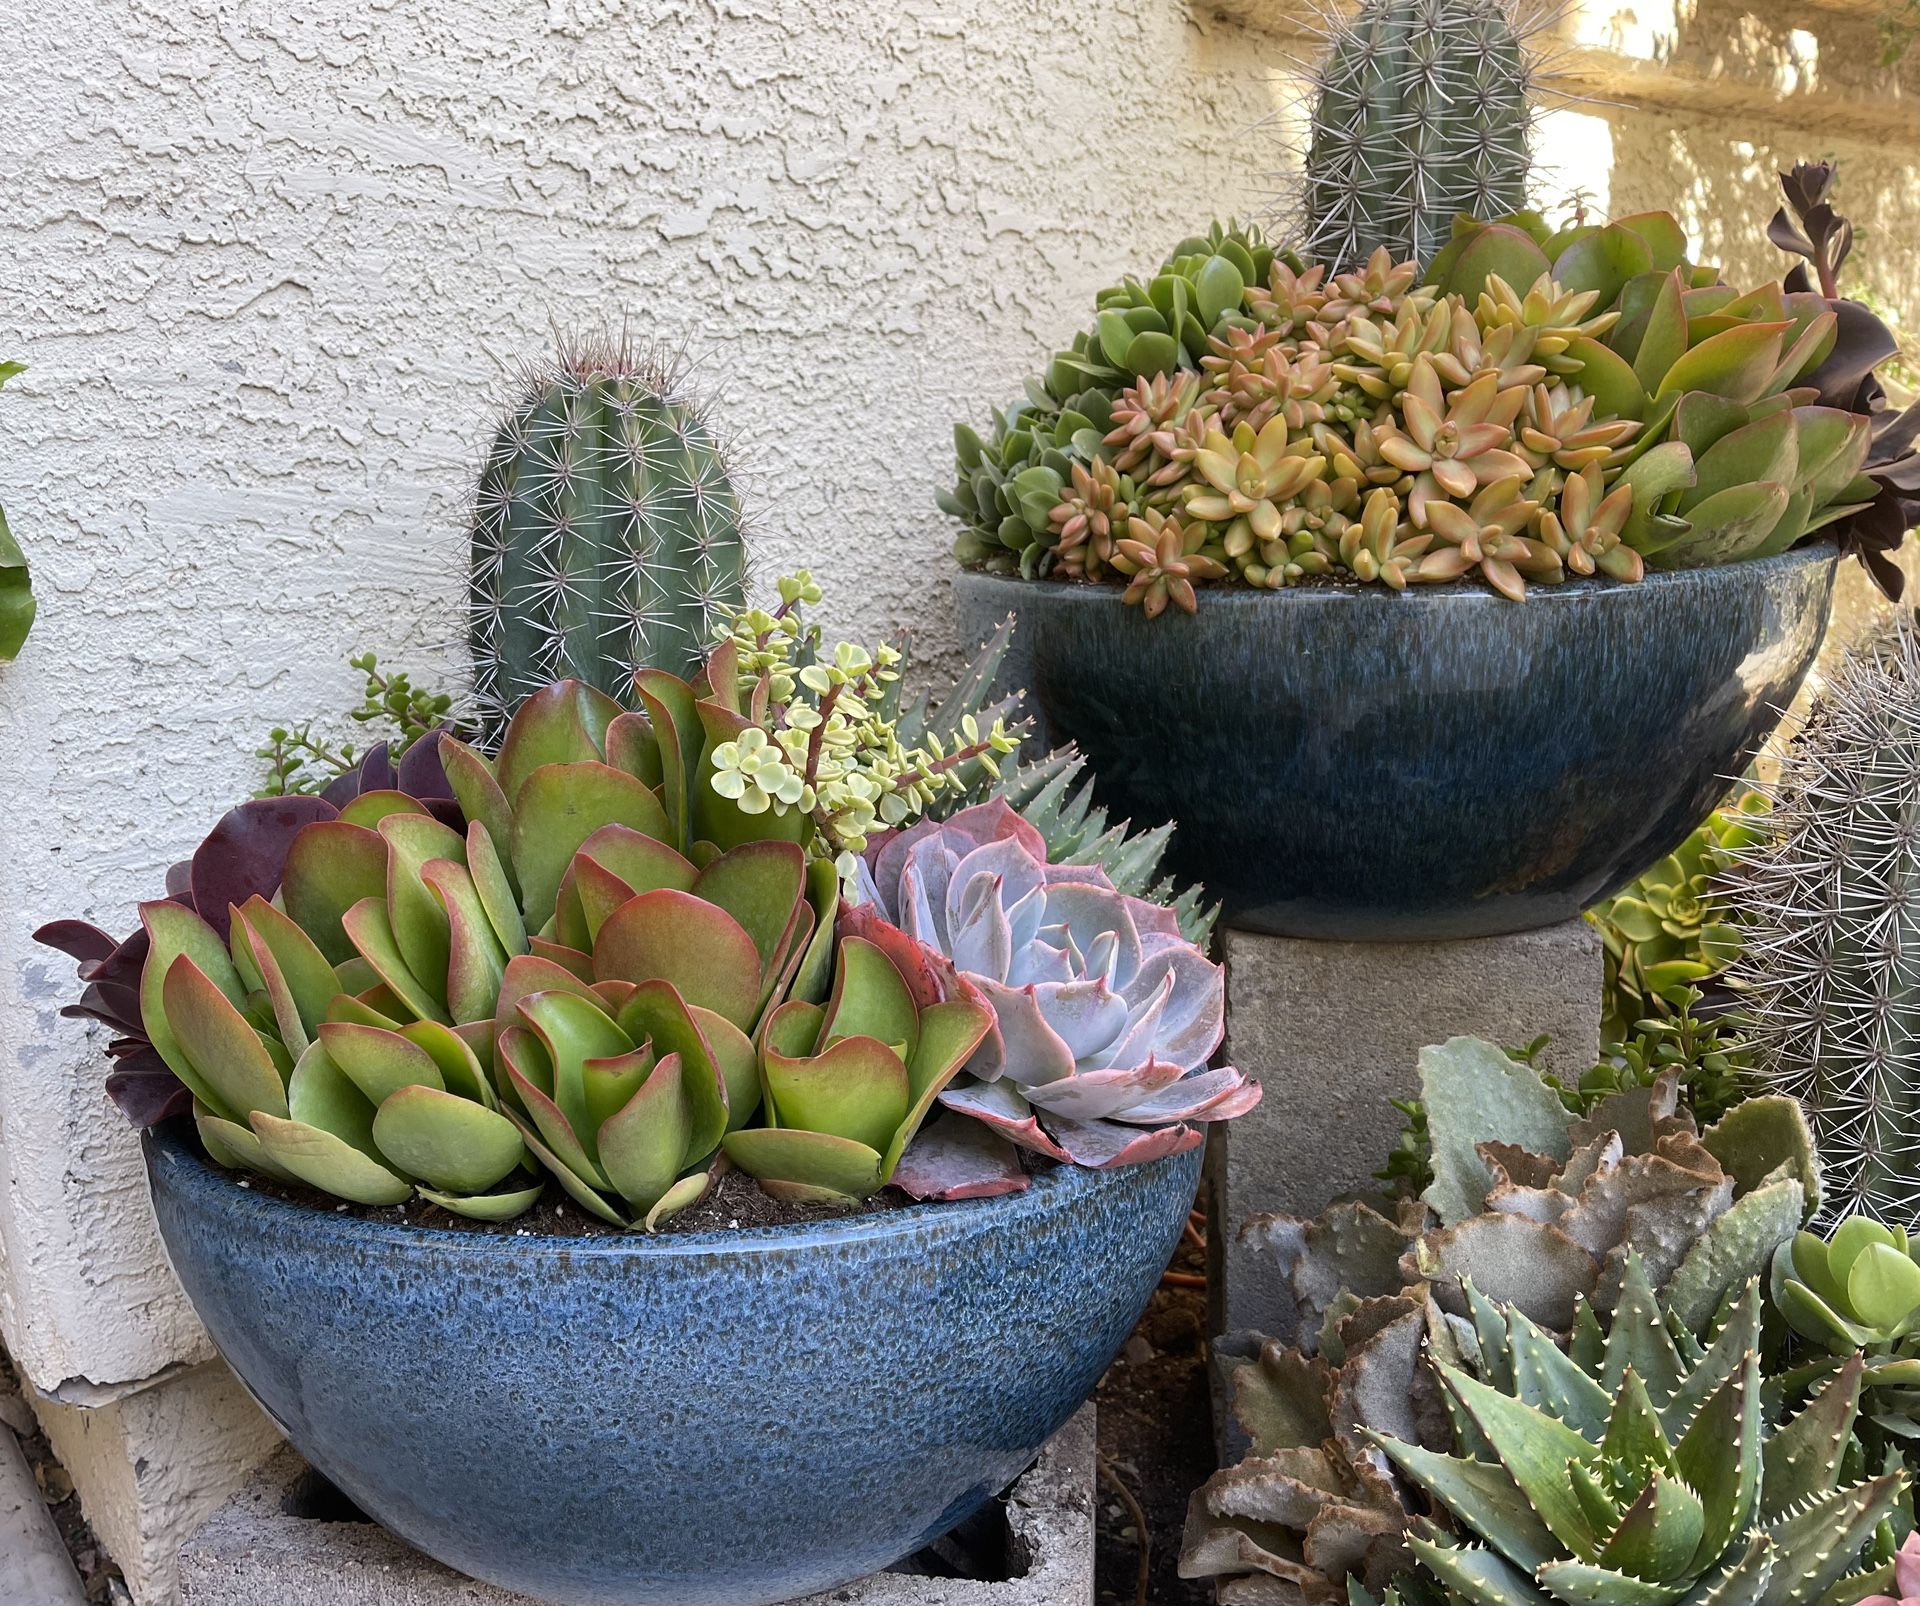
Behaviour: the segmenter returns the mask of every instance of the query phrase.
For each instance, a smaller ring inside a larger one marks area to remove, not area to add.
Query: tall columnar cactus
[[[1773,787],[1772,831],[1741,855],[1738,903],[1750,919],[1744,956],[1729,978],[1746,992],[1759,1080],[1802,1101],[1818,1141],[1825,1177],[1823,1222],[1858,1212],[1899,1227],[1920,1226],[1920,634],[1910,619],[1864,641],[1849,654],[1817,700]]]
[[[1448,241],[1456,214],[1494,216],[1524,207],[1529,170],[1532,61],[1512,0],[1365,0],[1352,20],[1334,26],[1315,81],[1306,164],[1306,249],[1338,269],[1357,263],[1384,244],[1395,258],[1425,260]]]
[[[554,680],[573,677],[628,702],[633,670],[653,666],[683,676],[699,666],[719,621],[744,598],[741,504],[718,441],[700,409],[680,394],[673,362],[624,338],[616,343],[575,345],[528,369],[520,395],[495,437],[479,482],[471,544],[470,631],[479,714],[492,737],[519,700]]]

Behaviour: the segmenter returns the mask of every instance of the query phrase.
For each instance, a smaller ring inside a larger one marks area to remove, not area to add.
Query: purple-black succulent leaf
[[[105,1079],[106,1092],[130,1123],[137,1127],[150,1126],[192,1110],[192,1095],[151,1047],[143,1043],[131,1046],[129,1054],[114,1056],[113,1067]]]
[[[270,899],[280,886],[292,841],[308,825],[337,817],[337,808],[320,797],[289,796],[248,800],[228,812],[202,842],[192,858],[191,879],[192,906],[224,942],[230,933],[228,908],[243,905],[255,894]]]
[[[1013,1145],[985,1123],[948,1113],[931,1120],[906,1150],[895,1169],[891,1183],[912,1197],[921,1200],[979,1199],[1024,1191],[1031,1183]]]
[[[92,972],[89,967],[96,967],[108,960],[122,942],[97,925],[76,919],[61,919],[44,924],[33,933],[33,941],[54,948],[75,960],[80,965],[82,980],[91,979]]]
[[[167,897],[183,903],[189,907],[193,906],[192,878],[194,865],[191,859],[174,862],[168,867],[163,878],[163,883]]]
[[[423,734],[409,745],[397,768],[396,781],[398,789],[423,802],[434,800],[453,800],[454,795],[441,754],[441,743],[453,734],[451,725],[441,725]]]

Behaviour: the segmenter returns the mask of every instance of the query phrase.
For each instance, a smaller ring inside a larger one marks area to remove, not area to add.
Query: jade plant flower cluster
[[[936,754],[899,744],[872,685],[884,656],[846,647],[823,655],[791,619],[810,582],[783,583],[780,614],[742,614],[697,681],[642,669],[629,710],[581,680],[556,682],[521,703],[491,756],[442,729],[413,745],[399,769],[371,760],[320,795],[254,799],[228,814],[123,944],[79,922],[58,922],[40,935],[80,959],[87,986],[76,1012],[105,1018],[121,1032],[112,1089],[142,1122],[189,1110],[214,1161],[371,1208],[421,1199],[477,1220],[505,1221],[533,1207],[550,1177],[580,1207],[611,1227],[651,1227],[703,1197],[719,1167],[734,1166],[790,1201],[861,1200],[896,1180],[923,1197],[1024,1187],[1013,1150],[986,1129],[941,1138],[937,1153],[969,1156],[969,1173],[902,1159],[962,1070],[1074,1084],[1035,1032],[1030,994],[988,991],[928,944],[864,908],[842,912],[840,864],[880,817],[907,818],[974,758],[990,763],[1002,731]],[[1165,1085],[1205,1059],[1219,1037],[1219,973],[1180,937],[1173,912],[1115,894],[1098,871],[1052,871],[1039,836],[1001,802],[988,812],[1013,821],[1035,885],[1060,876],[1096,901],[1022,914],[1022,951],[1051,940],[1108,1022],[1100,1064],[1126,1076],[1091,1114],[1161,1126],[1200,1107],[1231,1114],[1203,1072],[1186,1099]],[[800,789],[745,787],[741,756],[774,744],[788,755]],[[1171,1151],[1185,1140],[1136,1147],[1032,1144],[1058,1159],[1117,1164]],[[871,775],[871,811],[846,786]],[[926,843],[926,825],[891,842]]]
[[[1197,607],[1196,583],[1228,579],[1274,589],[1329,575],[1396,588],[1475,577],[1515,600],[1533,583],[1597,575],[1631,583],[1653,567],[1699,566],[1776,553],[1871,503],[1869,417],[1829,402],[1829,362],[1845,364],[1839,312],[1826,294],[1771,285],[1743,293],[1688,259],[1686,237],[1671,215],[1651,213],[1557,230],[1524,212],[1489,223],[1465,218],[1432,262],[1395,261],[1384,248],[1343,273],[1267,245],[1254,230],[1221,227],[1181,243],[1156,274],[1101,293],[1095,322],[982,435],[957,425],[958,482],[940,504],[966,526],[956,548],[962,564],[1034,576],[1119,581],[1148,614]]]

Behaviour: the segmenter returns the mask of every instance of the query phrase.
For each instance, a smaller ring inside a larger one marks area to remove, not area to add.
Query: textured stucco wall
[[[349,700],[353,648],[450,680],[460,673],[461,501],[505,363],[540,350],[549,329],[620,318],[689,347],[752,472],[761,576],[807,561],[831,584],[834,623],[868,634],[916,626],[924,654],[950,654],[940,566],[949,537],[931,506],[954,415],[978,418],[1082,318],[1091,292],[1213,214],[1258,209],[1284,159],[1266,119],[1288,120],[1289,0],[1114,0],[1100,7],[1042,0],[72,0],[7,9],[0,117],[0,353],[33,364],[0,402],[0,500],[34,561],[42,617],[22,661],[0,669],[0,1332],[37,1387],[92,1402],[208,1353],[151,1237],[135,1142],[104,1102],[99,1047],[53,1012],[70,991],[69,967],[26,937],[48,915],[84,912],[116,927],[258,771],[251,751],[268,723]],[[1567,24],[1580,70],[1618,81],[1548,124],[1551,187],[1620,208],[1685,202],[1739,267],[1771,262],[1735,209],[1764,218],[1775,160],[1834,150],[1878,205],[1874,282],[1914,304],[1920,260],[1891,246],[1914,222],[1911,95],[1866,63],[1870,30],[1859,17],[1767,0],[1590,0]]]
[[[1247,208],[1262,180],[1238,146],[1271,107],[1272,51],[1230,28],[1201,31],[1169,0],[1118,0],[1095,14],[1060,0],[581,3],[577,0],[423,0],[416,4],[85,0],[11,10],[0,121],[0,191],[10,198],[0,265],[0,349],[33,364],[0,407],[0,501],[34,560],[42,616],[24,658],[0,672],[0,875],[0,1144],[9,1162],[0,1201],[0,1328],[36,1385],[121,1384],[203,1352],[149,1234],[135,1145],[100,1096],[105,1067],[76,1024],[54,1018],[70,969],[26,939],[45,916],[82,911],[116,926],[257,771],[251,752],[270,721],[348,699],[354,647],[440,675],[457,673],[463,492],[504,362],[540,350],[549,327],[619,316],[689,346],[753,469],[761,574],[807,559],[830,583],[836,623],[874,633],[925,619],[943,637],[938,560],[949,539],[930,503],[956,412],[979,412],[1078,317],[1093,289],[1216,209]]]

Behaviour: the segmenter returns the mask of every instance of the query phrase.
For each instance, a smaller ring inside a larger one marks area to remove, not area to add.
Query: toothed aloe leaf
[[[1665,1296],[1671,1314],[1691,1331],[1700,1332],[1713,1319],[1726,1291],[1767,1273],[1777,1248],[1790,1240],[1804,1218],[1804,1194],[1800,1182],[1785,1176],[1747,1194],[1709,1226],[1668,1281]]]
[[[1561,1544],[1578,1554],[1591,1552],[1596,1539],[1566,1478],[1568,1462],[1591,1460],[1597,1452],[1576,1430],[1450,1367],[1438,1368],[1444,1386],[1455,1397],[1545,1526]]]
[[[1520,1571],[1495,1552],[1484,1547],[1443,1544],[1429,1539],[1415,1538],[1409,1547],[1425,1568],[1449,1588],[1453,1596],[1468,1606],[1552,1606],[1551,1598],[1533,1584],[1526,1573]]]
[[[1560,1543],[1546,1527],[1512,1477],[1500,1467],[1475,1460],[1442,1454],[1378,1433],[1368,1435],[1402,1473],[1472,1531],[1494,1543],[1509,1560],[1530,1572],[1561,1554]]]
[[[1762,1521],[1774,1521],[1808,1500],[1831,1492],[1837,1486],[1843,1458],[1857,1418],[1863,1369],[1861,1357],[1855,1353],[1795,1417],[1767,1440],[1763,1450]]]

